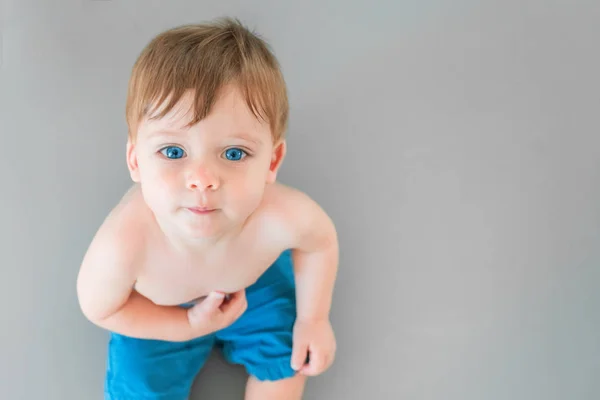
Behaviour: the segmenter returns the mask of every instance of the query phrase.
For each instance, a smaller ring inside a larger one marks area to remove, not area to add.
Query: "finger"
[[[334,358],[332,354],[329,355],[324,358],[323,372],[324,371],[330,368],[333,363]]]
[[[245,296],[246,295],[242,296],[241,296],[234,310],[235,310],[235,317],[236,319],[240,317],[246,310],[248,306],[247,300]]]
[[[241,316],[247,309],[248,308],[248,304],[246,298],[244,297],[242,302],[241,303],[239,311],[238,316]]]
[[[221,307],[221,311],[226,312],[230,310],[239,306],[240,302],[243,302],[245,298],[244,294],[242,291],[238,291],[240,292],[231,293],[226,296],[226,299]]]
[[[211,292],[203,301],[199,303],[194,306],[194,312],[207,313],[211,313],[215,312],[224,301],[224,294],[220,292]]]
[[[327,368],[328,368],[334,363],[336,356],[336,350],[335,345],[329,355],[328,359]]]
[[[302,368],[300,372],[308,376],[314,376],[319,374],[323,370],[324,360],[323,356],[320,352],[310,351],[310,359],[309,363]]]
[[[297,371],[302,369],[305,364],[308,354],[308,344],[301,340],[295,339],[293,346],[291,361],[291,368]]]
[[[328,355],[324,355],[322,360],[322,364],[319,372],[322,372],[327,369],[329,361],[329,359]]]
[[[330,351],[325,352],[323,363],[323,370],[325,370],[329,368],[333,363],[335,358],[335,344],[328,350]]]
[[[240,311],[238,310],[243,307],[246,300],[244,291],[239,291],[228,295],[229,297],[227,301],[222,304],[221,308],[222,312],[227,314],[231,312],[235,314]]]

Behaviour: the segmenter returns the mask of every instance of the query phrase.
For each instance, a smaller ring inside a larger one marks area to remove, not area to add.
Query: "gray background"
[[[63,1],[1,0],[0,128],[2,149],[0,160],[0,249],[2,268],[0,297],[4,327],[0,331],[0,391],[2,399],[102,399],[106,334],[85,320],[77,307],[75,284],[79,263],[96,228],[130,183],[126,170],[124,104],[129,71],[140,50],[155,33],[173,26],[228,15],[237,17],[268,40],[282,64],[290,89],[291,113],[289,151],[280,179],[309,193],[329,212],[339,228],[342,261],[331,316],[340,346],[336,362],[327,373],[308,382],[305,399],[523,399],[598,399],[600,366],[600,141],[598,137],[600,96],[600,3],[596,1],[323,1],[301,2],[253,1]],[[216,354],[196,381],[193,398],[241,399],[245,376],[241,369],[227,366]]]

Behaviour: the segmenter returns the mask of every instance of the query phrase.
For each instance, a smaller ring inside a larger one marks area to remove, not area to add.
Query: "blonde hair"
[[[223,86],[233,82],[241,92],[247,105],[256,117],[269,123],[274,142],[283,138],[287,128],[289,109],[286,86],[277,60],[264,40],[246,28],[237,19],[223,18],[209,23],[184,25],[169,29],[154,37],[141,52],[133,67],[128,87],[126,106],[126,117],[130,139],[135,142],[138,125],[143,117],[162,118],[171,110],[188,90],[194,90],[193,116],[189,125],[195,124],[208,115]],[[160,106],[161,112],[155,113]]]

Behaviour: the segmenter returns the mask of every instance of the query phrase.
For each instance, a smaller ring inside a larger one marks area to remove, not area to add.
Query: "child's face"
[[[191,118],[190,108],[193,93],[187,93],[173,110],[161,120],[144,120],[140,125],[135,144],[128,143],[128,164],[133,181],[140,183],[146,201],[158,219],[169,224],[188,236],[198,238],[214,237],[222,234],[244,222],[261,202],[266,184],[274,182],[276,173],[285,153],[285,142],[274,145],[268,124],[256,119],[235,87],[227,86],[208,116],[190,129],[184,127]]]

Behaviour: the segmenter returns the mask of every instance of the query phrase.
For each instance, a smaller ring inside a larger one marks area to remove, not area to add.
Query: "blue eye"
[[[168,146],[161,150],[161,153],[167,157],[168,158],[173,159],[177,159],[183,157],[184,153],[183,149],[179,147],[173,146]]]
[[[225,151],[225,156],[228,160],[235,161],[241,160],[246,154],[247,153],[243,150],[238,148],[231,148]]]

